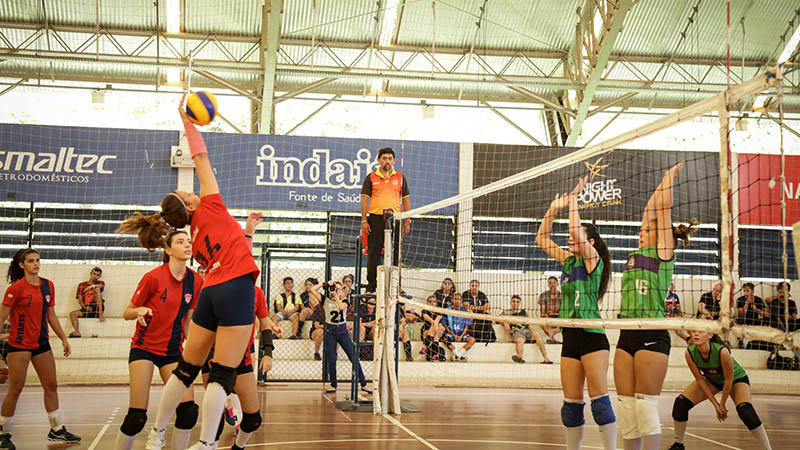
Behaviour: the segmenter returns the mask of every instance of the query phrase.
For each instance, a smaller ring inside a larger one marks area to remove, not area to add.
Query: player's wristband
[[[190,151],[191,157],[197,156],[201,154],[207,154],[207,149],[201,135],[194,125],[194,124],[184,119],[183,123]]]
[[[271,329],[261,331],[260,336],[260,348],[264,356],[272,357],[274,347],[273,342],[273,333]]]

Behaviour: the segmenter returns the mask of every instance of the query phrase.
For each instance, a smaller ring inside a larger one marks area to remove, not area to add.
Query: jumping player
[[[707,399],[713,404],[719,422],[726,420],[728,412],[726,408],[728,397],[732,397],[736,407],[736,412],[761,448],[771,450],[771,446],[764,427],[751,402],[749,379],[744,369],[736,362],[720,337],[706,332],[692,331],[692,343],[685,352],[685,359],[695,379],[674,401],[672,415],[674,422],[675,441],[669,450],[685,450],[684,439],[688,423],[688,414],[693,407]],[[717,392],[723,392],[720,401],[715,398]]]
[[[158,367],[162,380],[166,382],[178,363],[183,341],[203,283],[202,278],[186,266],[191,256],[191,243],[187,232],[172,229],[164,239],[164,264],[146,273],[139,283],[130,303],[122,314],[124,319],[137,321],[136,330],[132,338],[129,358],[130,390],[129,408],[118,433],[115,450],[130,450],[138,433],[143,429],[147,420],[147,409],[154,366]],[[191,432],[198,419],[198,405],[194,402],[193,389],[188,389],[176,409],[175,430],[173,434],[173,449],[182,450],[188,446]],[[132,221],[125,221],[118,231],[126,232]]]
[[[673,202],[673,182],[686,162],[680,162],[667,171],[646,205],[642,218],[638,250],[629,253],[622,279],[622,298],[620,318],[665,318],[665,301],[673,275],[674,251],[679,238],[688,246],[690,234],[696,230],[691,226],[698,222],[693,218],[689,226],[674,227],[671,218]],[[614,377],[617,393],[620,422],[625,450],[658,450],[661,434],[661,429],[658,412],[658,402],[667,369],[670,350],[670,338],[667,330],[622,330],[614,357]]]
[[[581,224],[577,201],[578,194],[582,191],[587,180],[584,176],[570,194],[557,194],[546,213],[537,235],[536,242],[549,255],[564,266],[561,278],[562,290],[562,299],[559,317],[565,318],[600,318],[598,303],[606,291],[611,273],[611,260],[607,245],[600,236],[595,226],[591,224]],[[616,449],[616,425],[614,413],[608,396],[607,375],[610,347],[603,329],[564,328],[560,368],[564,400],[561,411],[562,422],[567,429],[567,449],[579,449],[583,435],[584,415],[583,388],[585,379],[591,401],[591,408],[594,419],[600,428],[604,449]],[[569,251],[561,248],[549,237],[557,212],[569,206]]]
[[[52,281],[39,277],[40,267],[40,253],[36,250],[28,248],[16,251],[9,265],[7,276],[10,285],[5,292],[0,310],[0,324],[9,319],[11,326],[8,342],[7,362],[9,371],[8,389],[0,411],[0,449],[15,450],[15,446],[11,440],[14,415],[17,403],[25,383],[29,362],[32,364],[40,380],[43,391],[44,403],[50,425],[50,430],[47,437],[49,441],[73,443],[79,442],[81,438],[67,431],[61,420],[57,387],[57,378],[55,360],[49,342],[48,323],[61,340],[65,358],[71,354],[71,347],[55,312],[55,290]]]
[[[164,434],[166,425],[186,390],[196,378],[213,344],[217,350],[210,364],[209,382],[202,405],[200,442],[192,446],[193,450],[211,449],[219,418],[222,413],[226,396],[232,392],[236,381],[236,369],[247,347],[254,317],[254,281],[259,272],[240,226],[229,213],[219,193],[219,189],[202,136],[188,119],[183,109],[183,96],[179,108],[200,186],[200,197],[192,193],[180,191],[171,192],[161,201],[161,213],[146,217],[137,216],[139,240],[144,248],[155,249],[160,247],[159,239],[169,227],[181,228],[190,224],[194,259],[207,269],[204,285],[199,297],[183,352],[176,368],[165,385],[153,427],[148,438],[147,449],[161,449],[165,445]]]

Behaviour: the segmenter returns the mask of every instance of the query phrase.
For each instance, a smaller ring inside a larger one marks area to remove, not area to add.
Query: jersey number
[[[30,294],[26,295],[26,296],[28,300],[28,304],[25,306],[30,306],[32,302],[32,296],[33,295]]]
[[[645,296],[648,294],[649,286],[648,280],[638,279],[636,281],[636,289],[639,294],[643,296]]]
[[[198,250],[195,257],[202,265],[208,269],[209,262],[213,257],[216,252],[220,250],[221,246],[217,243],[212,245],[207,234],[204,238],[205,245],[208,252],[208,256],[204,255],[201,251]]]
[[[332,310],[334,311],[330,311],[331,319],[332,323],[340,323],[345,320],[344,319],[344,310]]]
[[[164,289],[164,290],[161,296],[159,297],[162,299],[162,303],[165,303],[167,298],[167,289]]]
[[[579,302],[580,296],[580,292],[581,291],[577,290],[575,292],[575,298],[574,307],[579,308],[580,306],[580,300]]]

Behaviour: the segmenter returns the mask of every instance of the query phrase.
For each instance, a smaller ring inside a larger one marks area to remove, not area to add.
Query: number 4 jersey
[[[627,318],[665,318],[665,303],[673,273],[674,259],[667,261],[659,259],[656,246],[650,246],[630,253],[622,277],[622,299],[620,317]]]

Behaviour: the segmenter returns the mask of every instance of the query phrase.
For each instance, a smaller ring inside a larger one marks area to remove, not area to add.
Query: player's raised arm
[[[200,197],[219,193],[219,189],[216,178],[211,167],[206,146],[202,137],[196,127],[189,119],[184,109],[186,94],[184,94],[179,105],[179,113],[181,117],[192,157],[195,165],[195,169],[200,185]]]

